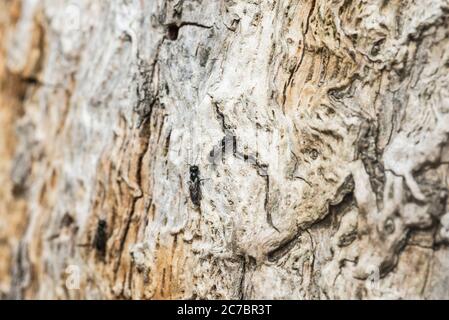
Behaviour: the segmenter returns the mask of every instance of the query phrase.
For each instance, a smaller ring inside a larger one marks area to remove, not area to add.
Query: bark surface
[[[6,298],[127,299],[223,298],[228,299],[300,299],[449,298],[449,212],[448,208],[449,122],[449,0],[119,0],[115,1],[5,0],[0,1],[0,236],[0,295]],[[191,175],[193,166],[198,166],[198,174]],[[79,289],[70,286],[79,279]]]

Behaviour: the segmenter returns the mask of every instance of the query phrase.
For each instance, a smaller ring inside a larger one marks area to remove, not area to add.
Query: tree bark
[[[347,299],[406,298],[431,299],[449,298],[449,213],[448,209],[449,119],[449,1],[353,0],[158,0],[104,1],[6,0],[0,2],[0,199],[0,295],[8,299],[175,299],[179,298],[236,299]]]

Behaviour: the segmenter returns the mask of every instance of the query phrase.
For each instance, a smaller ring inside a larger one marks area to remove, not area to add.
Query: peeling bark
[[[10,0],[0,3],[0,122],[1,126],[0,163],[0,293],[6,298],[77,299],[218,299],[346,299],[405,298],[436,299],[449,298],[449,253],[448,172],[449,98],[449,2],[445,0],[414,1],[290,0],[233,1],[173,0],[92,1]],[[75,270],[79,275],[79,289],[67,285]],[[191,167],[198,166],[198,175],[192,178]]]

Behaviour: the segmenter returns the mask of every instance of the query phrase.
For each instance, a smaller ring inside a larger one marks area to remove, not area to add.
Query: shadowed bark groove
[[[59,1],[7,0],[0,3],[0,179],[0,297],[15,298],[108,299],[300,299],[449,298],[449,213],[448,209],[449,119],[449,2],[445,0],[413,1],[290,0],[234,1],[209,0],[101,1]],[[201,207],[189,192],[190,168],[198,165]]]

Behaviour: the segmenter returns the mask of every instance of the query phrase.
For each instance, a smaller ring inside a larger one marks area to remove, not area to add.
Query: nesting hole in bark
[[[179,31],[179,26],[175,24],[169,24],[167,27],[167,38],[172,41],[173,41],[178,39]]]

